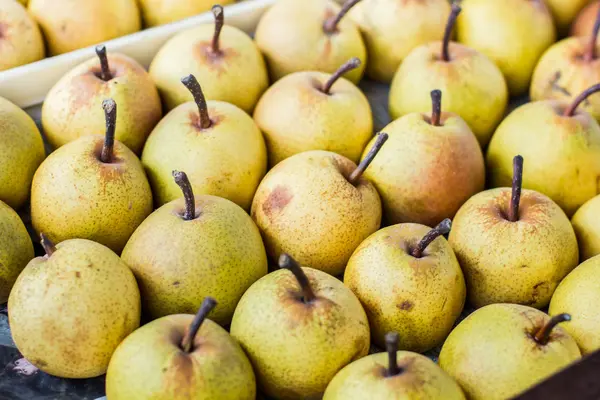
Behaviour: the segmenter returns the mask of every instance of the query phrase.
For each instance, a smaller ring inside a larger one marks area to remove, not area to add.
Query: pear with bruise
[[[178,21],[190,17],[212,10],[211,7],[215,4],[215,0],[139,0],[138,2],[145,26],[152,27]],[[219,0],[220,5],[234,4],[236,0]]]
[[[558,33],[562,35],[567,33],[571,24],[579,13],[591,0],[544,0],[550,10],[554,19],[558,32]]]
[[[600,9],[600,0],[594,0],[587,5],[579,14],[571,26],[570,35],[573,36],[588,36],[593,29],[598,13]]]
[[[338,371],[348,364],[367,355],[370,344],[369,326],[364,310],[355,295],[337,279],[323,272],[310,268],[301,268],[290,256],[283,254],[279,260],[279,266],[284,269],[276,271],[264,277],[251,286],[244,295],[235,311],[231,327],[231,334],[240,344],[250,359],[256,373],[259,387],[268,396],[282,400],[321,399],[326,387]]]
[[[58,242],[73,238],[82,238],[101,243],[119,254],[136,228],[152,211],[153,205],[151,189],[141,163],[134,153],[121,143],[114,140],[117,118],[117,106],[113,99],[103,101],[106,120],[106,138],[96,135],[84,136],[63,146],[51,154],[42,164],[36,172],[32,182],[31,205],[32,224],[37,231],[46,233]]]
[[[6,70],[43,59],[45,55],[45,45],[40,31],[37,24],[22,5],[13,0],[0,0],[0,71]]]
[[[571,221],[578,240],[580,252],[580,257],[582,261],[586,260],[600,254],[600,195],[591,199],[581,206],[573,216]]]
[[[251,365],[241,348],[221,326],[206,318],[209,313],[218,303],[212,298],[208,297],[203,302],[195,316],[182,314],[170,315],[151,322],[135,331],[120,344],[110,361],[106,378],[106,396],[112,400],[137,400],[158,399],[181,400],[254,400],[256,396],[256,385],[254,373]]]

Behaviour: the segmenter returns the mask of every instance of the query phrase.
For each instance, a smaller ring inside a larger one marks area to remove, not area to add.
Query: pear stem
[[[377,138],[373,146],[365,157],[351,174],[348,180],[352,185],[356,186],[362,176],[368,167],[370,165],[389,137],[387,133],[381,132],[377,134]]]
[[[105,114],[106,131],[104,144],[101,152],[100,161],[104,163],[111,163],[113,159],[113,155],[115,136],[116,127],[117,111],[117,107],[116,102],[112,99],[105,99],[102,104]]]
[[[585,101],[588,97],[597,92],[600,91],[600,84],[597,84],[587,89],[578,96],[565,111],[564,114],[565,117],[573,117],[577,109],[581,103]]]
[[[207,129],[211,127],[212,123],[209,116],[207,103],[204,95],[199,83],[195,77],[195,76],[191,74],[181,79],[181,81],[192,94],[199,111],[200,121],[200,129]]]
[[[346,73],[359,67],[361,63],[360,59],[354,57],[340,67],[328,80],[322,88],[322,92],[326,94],[330,94],[330,90],[337,80],[338,80]]]
[[[442,52],[441,56],[443,61],[448,62],[450,61],[449,48],[449,44],[452,33],[455,26],[456,20],[458,16],[461,11],[461,7],[458,4],[454,3],[452,5],[451,12],[446,25],[445,30],[444,36],[442,44]]]
[[[441,110],[442,92],[439,90],[434,90],[430,93],[432,101],[432,108],[431,125],[436,126],[440,126],[441,116]]]
[[[316,298],[309,281],[306,275],[300,266],[292,257],[287,254],[282,254],[279,258],[279,267],[286,269],[292,272],[297,280],[301,288],[303,301],[305,303],[309,303],[315,300]]]
[[[185,202],[185,211],[183,217],[184,220],[189,221],[195,219],[195,199],[192,187],[190,182],[185,172],[177,171],[173,171],[172,174],[176,183],[181,189],[183,193]]]
[[[411,255],[416,258],[421,258],[423,255],[423,253],[430,244],[438,237],[450,233],[452,223],[450,219],[446,218],[441,222],[434,228],[429,231],[420,241],[415,248],[413,248],[410,252]]]
[[[362,0],[347,0],[343,5],[339,13],[335,16],[327,19],[324,24],[323,28],[325,32],[329,34],[333,34],[337,29],[337,27],[342,18],[349,12],[349,10]]]
[[[113,77],[109,67],[106,48],[104,45],[98,45],[95,49],[97,55],[100,61],[101,69],[101,74],[100,78],[104,81],[110,81]]]
[[[508,221],[515,222],[519,220],[519,210],[522,187],[523,165],[523,156],[518,155],[513,158],[513,172],[512,189],[512,193],[508,216]]]
[[[550,335],[555,326],[562,322],[566,322],[571,320],[571,315],[564,313],[555,316],[550,319],[543,327],[538,330],[534,337],[534,338],[538,343],[543,345],[547,344]]]
[[[215,29],[212,41],[211,49],[214,54],[221,54],[220,45],[219,41],[222,28],[224,24],[224,14],[223,7],[219,5],[213,5],[212,10],[215,20]]]
[[[388,354],[388,369],[386,373],[387,377],[391,377],[396,376],[402,373],[402,369],[398,366],[397,361],[397,354],[398,348],[399,336],[397,332],[388,332],[385,337],[386,346],[386,350]]]
[[[594,26],[593,25],[592,35],[589,40],[588,46],[584,55],[584,59],[586,62],[590,62],[596,59],[596,48],[597,38],[600,31],[600,10],[599,8],[596,18]]]
[[[202,324],[206,318],[209,313],[214,309],[217,304],[216,300],[211,297],[205,297],[201,305],[199,310],[195,316],[191,324],[187,333],[184,337],[181,345],[184,352],[189,353],[193,350],[193,343],[198,332]]]
[[[52,255],[56,250],[56,248],[54,244],[48,237],[45,233],[40,233],[40,242],[44,250],[48,257],[52,256]]]

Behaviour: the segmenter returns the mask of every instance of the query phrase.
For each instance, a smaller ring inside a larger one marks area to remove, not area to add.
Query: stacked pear
[[[2,21],[0,29],[0,71],[6,70],[16,67],[34,62],[44,58],[45,54],[45,46],[41,33],[37,24],[22,5],[13,0],[0,0],[0,21]]]
[[[557,29],[560,34],[563,34],[567,32],[571,24],[578,14],[591,0],[545,0],[545,2],[548,6],[553,16]]]
[[[581,260],[586,260],[600,254],[600,194],[588,201],[582,206],[577,211],[573,216],[571,221],[576,234],[579,246]]]
[[[587,36],[592,31],[596,21],[598,12],[600,9],[600,0],[594,0],[589,3],[578,15],[571,27],[570,32],[570,36]]]
[[[212,0],[140,0],[138,3],[145,26],[152,27],[178,21],[210,10],[215,2]],[[236,0],[220,0],[219,4],[223,5],[232,4]]]

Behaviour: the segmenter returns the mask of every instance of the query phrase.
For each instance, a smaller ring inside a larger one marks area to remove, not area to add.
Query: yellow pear
[[[354,57],[360,59],[362,65],[347,74],[347,79],[357,84],[361,79],[367,59],[365,44],[357,27],[345,14],[361,0],[349,0],[340,8],[337,4],[327,0],[280,0],[268,9],[259,22],[255,34],[255,39],[266,60],[271,79],[275,81],[291,73],[303,71],[316,71],[334,74],[341,64]]]
[[[251,286],[244,295],[235,311],[231,327],[231,334],[240,344],[248,356],[254,368],[259,386],[266,395],[281,400],[308,399],[321,399],[326,387],[340,369],[350,363],[367,355],[370,347],[369,327],[366,315],[359,301],[353,293],[337,279],[323,272],[310,268],[302,268],[290,257],[284,254],[280,257],[279,266],[283,268],[264,277]]]
[[[27,6],[29,0],[18,0],[20,3],[26,6]]]
[[[570,35],[573,36],[588,36],[593,29],[595,22],[597,18],[598,11],[600,10],[600,0],[594,0],[587,5],[579,14],[571,26]]]
[[[141,163],[132,151],[114,139],[117,117],[117,106],[113,99],[104,100],[103,106],[106,116],[106,135],[104,139],[97,135],[84,136],[63,146],[54,152],[44,161],[35,174],[32,185],[31,204],[32,223],[37,232],[45,232],[58,242],[73,238],[84,238],[99,242],[119,254],[136,228],[152,211],[152,192]]]
[[[337,153],[346,157],[352,161],[358,163],[363,150],[372,136],[373,128],[373,118],[369,103],[365,95],[353,84],[340,76],[360,65],[360,59],[354,58],[340,67],[338,71],[332,75],[319,72],[299,72],[288,75],[275,83],[261,98],[254,113],[254,119],[264,135],[268,153],[269,164],[273,166],[295,154],[311,150],[325,150]]]
[[[160,206],[181,196],[180,187],[172,180],[172,170],[186,170],[196,194],[208,194],[227,198],[247,210],[250,206],[257,187],[266,172],[267,164],[266,148],[262,134],[250,116],[234,105],[219,101],[206,101],[202,89],[192,74],[182,79],[180,83],[192,93],[195,100],[181,105],[165,116],[149,136],[143,151],[141,160],[145,167],[154,192],[156,204]]]
[[[465,281],[459,264],[450,246],[442,236],[450,230],[451,221],[447,218],[434,229],[418,224],[400,224],[384,228],[367,238],[356,250],[350,259],[344,275],[344,282],[357,296],[363,305],[369,319],[373,341],[381,347],[385,345],[385,332],[396,331],[400,334],[400,349],[418,352],[425,352],[441,344],[450,332],[455,322],[462,312],[466,297]]]
[[[0,199],[14,209],[20,209],[29,197],[32,179],[36,170],[45,158],[45,151],[42,137],[35,123],[28,114],[6,99],[0,97],[0,147],[3,151],[0,151]]]
[[[351,11],[351,19],[358,24],[363,35],[367,49],[369,62],[366,67],[366,76],[379,81],[390,82],[404,59],[413,49],[429,42],[442,39],[444,35],[444,28],[451,11],[449,2],[445,0],[364,0]]]
[[[0,201],[0,236],[2,239],[0,242],[0,274],[0,304],[5,303],[14,284],[18,276],[30,260],[34,258],[34,249],[28,232],[23,222],[17,213],[2,201]]]
[[[47,255],[32,260],[19,276],[10,295],[8,303],[11,332],[16,346],[26,359],[44,372],[63,378],[88,378],[105,374],[112,354],[122,340],[140,325],[140,294],[134,277],[128,267],[115,253],[100,244],[84,239],[67,240],[55,246],[42,233],[42,243]]]
[[[448,373],[457,380],[468,398],[472,400],[504,400],[510,398],[539,383],[582,357],[575,341],[558,323],[571,320],[568,314],[558,315],[552,318],[540,311],[530,307],[512,304],[493,304],[477,310],[460,323],[451,333],[444,344],[439,359],[440,366]]]
[[[528,165],[523,177],[523,187],[537,191],[549,197],[561,207],[570,218],[582,204],[600,193],[600,127],[591,115],[577,107],[591,95],[600,91],[600,83],[581,93],[571,104],[562,101],[552,100],[533,102],[519,107],[503,120],[493,136],[488,148],[486,160],[491,187],[503,187],[510,186],[512,177],[512,163],[514,155],[519,154],[526,159]]]
[[[381,400],[406,399],[451,400],[464,400],[465,396],[457,383],[429,358],[416,353],[404,351],[398,351],[398,333],[393,332],[386,335],[386,353],[373,354],[353,362],[342,369],[329,384],[322,400],[352,400],[375,399]]]
[[[588,201],[582,206],[578,210],[573,216],[571,221],[577,237],[580,251],[580,258],[583,261],[600,254],[600,194]]]
[[[41,33],[37,24],[22,5],[13,0],[0,0],[0,71],[6,70],[43,59],[45,55],[45,46]]]
[[[572,322],[565,325],[565,329],[577,342],[583,354],[589,354],[600,349],[600,255],[586,261],[573,270],[560,284],[556,290],[550,303],[549,315],[557,315],[561,313],[569,313],[573,318]]]
[[[162,117],[161,101],[154,83],[143,67],[130,57],[117,53],[107,56],[105,46],[97,46],[96,51],[98,58],[87,61],[76,67],[60,79],[49,92],[42,107],[42,122],[46,138],[53,147],[57,148],[84,135],[105,133],[104,115],[100,106],[106,98],[112,98],[120,105],[115,138],[130,148],[135,154],[140,154],[147,137]]]
[[[166,107],[170,110],[181,104],[193,100],[192,95],[180,84],[180,78],[189,74],[195,75],[201,84],[206,96],[210,100],[218,100],[234,104],[248,113],[252,112],[258,100],[268,86],[268,76],[264,60],[257,46],[247,34],[232,26],[224,25],[223,9],[218,5],[212,9],[215,16],[215,24],[200,26],[180,33],[169,40],[158,52],[150,65],[149,72],[158,87]]]
[[[577,239],[569,220],[559,206],[546,196],[534,191],[521,189],[523,158],[517,155],[514,161],[514,178],[512,188],[498,188],[479,193],[467,201],[456,214],[449,240],[465,275],[469,301],[473,306],[478,307],[494,303],[517,303],[539,308],[547,306],[554,291],[560,282],[578,263]]]
[[[540,57],[547,48],[554,43],[556,36],[554,24],[550,12],[542,0],[504,0],[500,1],[480,0],[463,0],[461,4],[463,11],[457,21],[457,38],[459,42],[483,53],[496,63],[504,75],[511,95],[516,96],[525,93],[528,89],[533,71]]]
[[[138,2],[144,23],[148,27],[152,27],[178,21],[210,10],[215,2],[214,0],[139,0]],[[233,4],[237,0],[220,0],[218,4],[223,5]]]
[[[196,316],[179,314],[167,316],[151,322],[132,333],[118,347],[111,358],[106,377],[106,395],[109,400],[139,400],[158,399],[181,400],[254,400],[256,396],[256,383],[251,364],[237,342],[221,326],[206,318],[217,303],[213,298],[205,298]]]
[[[28,10],[39,24],[45,37],[50,55],[57,55],[75,50],[139,31],[141,27],[140,14],[135,0],[29,0]]]
[[[444,94],[444,110],[460,115],[472,130],[483,148],[487,145],[493,132],[504,116],[508,101],[508,92],[504,76],[497,66],[486,56],[475,50],[460,44],[450,41],[452,30],[457,16],[462,9],[455,3],[452,8],[443,42],[431,42],[416,48],[407,55],[394,77],[390,91],[389,108],[393,119],[415,112],[428,112],[431,106],[429,92],[439,88]]]
[[[591,0],[544,0],[552,14],[559,33],[563,34],[568,32],[570,26],[578,14]]]

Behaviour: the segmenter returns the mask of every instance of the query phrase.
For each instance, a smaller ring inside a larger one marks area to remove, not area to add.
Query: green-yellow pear
[[[600,126],[592,116],[577,107],[592,94],[600,91],[600,83],[579,95],[571,104],[561,101],[551,100],[528,103],[518,108],[505,118],[496,131],[489,145],[486,160],[491,187],[505,187],[511,185],[513,156],[520,153],[527,161],[528,165],[523,177],[523,187],[541,192],[557,203],[570,218],[582,204],[600,193]]]
[[[549,310],[549,315],[557,315],[561,313],[569,313],[573,318],[572,322],[565,325],[565,329],[576,341],[583,354],[588,354],[600,349],[600,255],[586,261],[573,270],[558,286],[551,300]]]
[[[567,217],[557,204],[543,194],[530,190],[521,190],[523,158],[516,155],[514,162],[514,178],[512,188],[498,188],[479,193],[467,201],[456,214],[449,240],[465,275],[469,302],[476,307],[497,303],[515,303],[541,308],[547,306],[554,291],[560,282],[578,263],[579,259],[576,236]]]
[[[385,221],[390,224],[405,222],[413,222],[431,226],[446,218],[452,218],[462,204],[473,195],[484,189],[485,169],[481,148],[475,136],[463,119],[454,113],[441,112],[441,101],[442,93],[435,89],[431,94],[432,111],[425,113],[414,113],[408,114],[393,122],[382,130],[389,132],[390,140],[364,175],[373,182],[381,196]],[[373,139],[364,150],[363,159],[367,155],[373,144]]]
[[[149,72],[160,92],[165,106],[170,110],[193,99],[192,95],[181,85],[180,78],[189,74],[195,75],[200,82],[205,94],[209,100],[218,100],[234,104],[248,113],[252,112],[260,97],[268,86],[268,76],[264,60],[257,46],[247,34],[232,26],[224,25],[223,9],[216,5],[213,9],[215,24],[203,25],[180,33],[169,40],[158,52],[150,65]]]
[[[256,43],[265,57],[271,78],[274,82],[291,73],[303,71],[317,71],[327,73],[333,73],[350,58],[357,57],[361,62],[360,66],[347,74],[347,79],[356,84],[361,80],[367,60],[366,48],[358,28],[345,14],[361,0],[347,0],[342,7],[329,0],[280,0],[268,9],[259,22],[255,34]]]
[[[14,209],[20,209],[29,197],[32,179],[38,167],[44,159],[46,154],[42,137],[35,123],[28,114],[6,99],[0,97],[0,150],[0,195],[0,199]]]
[[[153,319],[172,314],[195,312],[205,295],[215,297],[220,303],[210,316],[213,320],[223,325],[229,324],[236,306],[245,291],[256,281],[267,273],[267,257],[258,229],[245,211],[231,201],[214,196],[204,195],[196,198],[186,174],[178,171],[172,174],[183,192],[184,200],[178,199],[164,205],[149,216],[134,233],[123,251],[122,258],[131,268],[139,283],[145,314]]]
[[[384,228],[367,238],[356,250],[349,261],[344,276],[344,282],[356,295],[363,305],[369,319],[373,341],[384,348],[386,332],[395,331],[400,334],[400,349],[418,352],[425,352],[441,344],[450,332],[455,322],[462,312],[466,297],[465,281],[459,264],[449,243],[441,236],[449,232],[451,223],[447,218],[434,229],[418,224],[400,224]]]
[[[0,237],[2,238],[0,242],[0,270],[0,304],[5,303],[14,284],[18,276],[30,260],[34,259],[34,249],[30,237],[26,228],[18,214],[1,200],[0,202]]]
[[[460,3],[463,10],[457,21],[457,38],[459,42],[483,53],[496,63],[504,75],[511,95],[517,96],[527,92],[533,71],[540,57],[547,48],[555,42],[556,34],[551,14],[542,0],[504,0],[500,1],[480,0],[464,0]]]
[[[168,114],[160,121],[147,140],[141,158],[152,186],[156,204],[160,206],[181,196],[181,190],[172,178],[172,170],[186,170],[196,194],[208,194],[227,198],[247,210],[250,206],[257,187],[266,172],[267,164],[266,148],[262,134],[250,116],[234,105],[219,101],[206,101],[202,89],[192,74],[182,79],[180,83],[192,93],[195,101],[182,104]]]
[[[344,64],[334,75],[318,72],[297,72],[286,76],[274,84],[261,98],[254,113],[254,119],[264,135],[267,147],[269,164],[273,166],[295,154],[311,150],[324,150],[334,152],[344,156],[358,164],[363,150],[373,134],[373,118],[369,103],[365,95],[353,84],[340,76],[360,65],[360,60],[355,58]]]
[[[104,100],[103,106],[106,117],[106,135],[104,139],[97,135],[84,136],[63,146],[51,154],[42,164],[36,172],[32,183],[31,206],[32,223],[37,232],[44,232],[58,242],[74,238],[84,238],[103,244],[119,254],[136,228],[152,211],[153,206],[151,189],[141,163],[134,153],[124,145],[114,139],[117,119],[117,106],[113,99]]]
[[[45,37],[50,55],[57,55],[75,50],[139,31],[141,27],[140,15],[136,0],[29,0],[28,10],[38,22]]]
[[[464,400],[465,397],[459,385],[445,372],[430,359],[417,353],[398,350],[399,333],[391,332],[386,335],[386,353],[373,354],[353,362],[342,369],[328,385],[322,400],[360,400],[367,399],[390,400],[415,399],[440,400]]]
[[[74,239],[65,241],[54,246],[50,240],[42,234],[42,244],[47,254],[30,261],[18,278],[8,299],[9,319],[12,336],[17,347],[26,359],[44,372],[63,378],[88,378],[105,374],[112,354],[122,340],[140,325],[140,294],[134,276],[126,265],[116,254],[106,247],[86,239]]]
[[[106,379],[106,395],[109,400],[139,400],[158,399],[181,400],[254,400],[256,396],[256,383],[251,364],[237,342],[219,325],[206,318],[217,303],[213,298],[205,298],[196,316],[181,314],[167,316],[151,322],[135,331],[124,340],[115,351],[108,367]]]
[[[555,24],[559,33],[563,34],[568,32],[570,26],[578,14],[591,0],[544,0],[550,10],[554,19]]]
[[[539,310],[526,306],[511,304],[492,304],[477,310],[460,323],[451,333],[442,347],[439,359],[440,366],[458,382],[470,400],[505,400],[519,394],[581,358],[580,352],[575,341],[558,323],[570,320],[570,316],[564,313],[551,318]]]
[[[45,47],[42,35],[37,24],[22,5],[13,0],[0,0],[0,71],[6,70],[43,59],[45,55]]]
[[[151,27],[165,24],[181,20],[210,10],[215,3],[215,0],[139,0],[138,2],[144,23],[147,27]],[[219,0],[220,5],[234,4],[236,0]]]
[[[365,171],[387,139],[387,134],[383,133],[377,136],[377,140],[371,152],[359,166],[343,156],[331,152],[315,150],[297,154],[281,162],[266,175],[259,187],[253,201],[251,214],[262,233],[268,254],[275,260],[283,253],[288,253],[303,265],[326,272],[334,276],[342,273],[351,255],[364,239],[379,229],[381,221],[381,204],[379,196],[373,184],[362,176]]]
[[[583,261],[600,254],[600,194],[588,201],[582,206],[577,211],[573,216],[571,221],[577,237],[579,246],[581,260]]]
[[[429,92],[439,88],[444,94],[444,107],[446,111],[460,115],[472,130],[482,147],[486,146],[497,126],[503,118],[508,102],[508,92],[504,76],[497,66],[485,55],[475,50],[455,42],[450,42],[453,25],[461,8],[455,3],[452,8],[443,42],[433,42],[417,47],[408,54],[395,75],[391,85],[389,103],[390,113],[393,119],[415,112],[428,112],[431,106]]]
[[[326,387],[340,369],[350,363],[367,355],[370,344],[369,327],[366,315],[359,301],[353,293],[337,279],[321,271],[310,268],[302,268],[288,255],[282,254],[279,260],[279,266],[288,270],[279,270],[264,277],[251,286],[244,295],[235,311],[231,327],[231,334],[240,344],[248,356],[254,368],[259,386],[266,395],[282,400],[307,399],[321,399]]]
[[[368,57],[368,63],[366,69],[367,76],[378,81],[390,82],[404,59],[413,49],[429,42],[442,39],[444,35],[444,28],[451,11],[449,2],[445,0],[363,0],[350,13],[352,20],[357,23],[363,35],[367,49]]]
[[[597,18],[598,11],[600,10],[600,0],[596,0],[589,3],[578,15],[571,27],[570,34],[572,36],[588,36],[593,29],[595,22]]]

